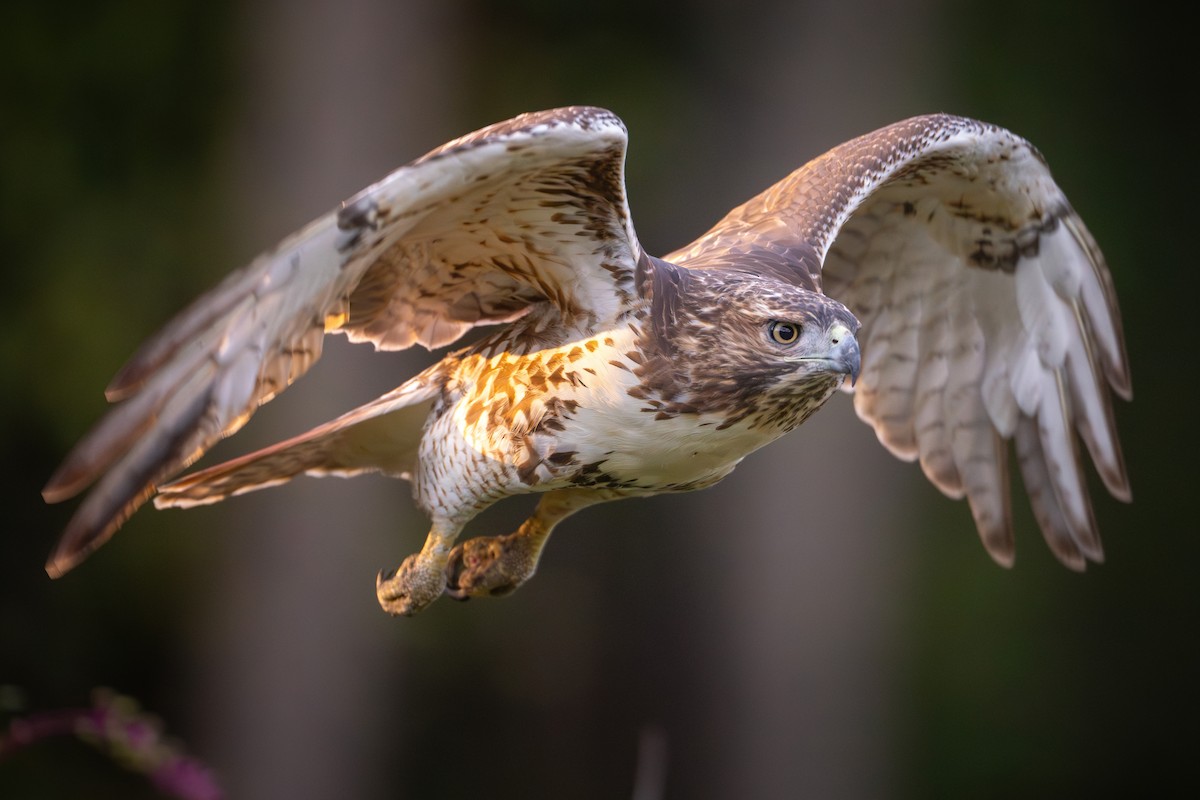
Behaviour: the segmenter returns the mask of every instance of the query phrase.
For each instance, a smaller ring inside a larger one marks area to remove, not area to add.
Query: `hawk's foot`
[[[519,531],[508,535],[472,538],[454,547],[450,554],[445,570],[445,594],[463,601],[473,597],[506,595],[514,591],[534,574],[545,537],[533,537]]]
[[[377,597],[383,609],[391,615],[412,616],[425,608],[442,594],[445,586],[445,556],[423,552],[406,557],[399,567],[391,571],[381,571],[377,577]]]
[[[543,495],[534,512],[514,533],[501,536],[473,538],[456,546],[450,551],[445,567],[444,584],[446,594],[460,600],[476,597],[505,595],[514,591],[535,573],[539,559],[549,536],[558,522],[584,507],[619,497],[616,493],[603,490],[570,488],[551,491]]]

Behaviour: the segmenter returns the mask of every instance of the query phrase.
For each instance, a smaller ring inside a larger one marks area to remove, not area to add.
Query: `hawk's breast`
[[[505,494],[574,486],[598,486],[634,495],[687,490],[709,486],[727,475],[745,455],[780,435],[750,422],[728,425],[726,415],[695,413],[663,417],[657,407],[638,397],[639,334],[636,325],[624,325],[566,345],[525,353],[480,351],[464,357],[455,371],[446,405],[434,415],[424,436],[416,484],[417,497],[427,509],[450,508],[468,497],[482,497],[481,506]]]

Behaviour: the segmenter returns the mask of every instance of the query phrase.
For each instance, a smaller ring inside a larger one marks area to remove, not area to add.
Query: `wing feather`
[[[300,377],[319,358],[325,332],[339,332],[382,349],[400,349],[419,343],[431,348],[450,344],[475,325],[509,322],[539,304],[566,318],[613,319],[629,300],[639,250],[624,195],[625,127],[612,113],[583,106],[524,115],[455,140],[389,175],[231,275],[170,322],[121,369],[106,391],[110,401],[122,401],[81,440],[43,490],[46,501],[59,502],[100,481],[70,523],[46,568],[53,576],[64,573],[107,539],[154,490],[155,486],[190,465],[220,438],[236,431],[255,410]]]
[[[926,476],[947,496],[967,498],[984,545],[999,563],[1012,564],[1013,553],[1007,465],[1008,440],[1015,440],[1019,467],[1037,519],[1055,556],[1075,570],[1103,558],[1078,440],[1082,439],[1106,488],[1118,499],[1129,500],[1129,484],[1116,433],[1109,391],[1130,398],[1130,379],[1113,283],[1098,246],[1051,177],[1043,158],[1028,142],[1001,128],[961,117],[932,115],[906,120],[836,147],[733,211],[696,242],[667,258],[698,268],[720,261],[721,253],[767,246],[762,237],[777,237],[800,254],[815,254],[821,266],[816,278],[811,258],[796,257],[789,268],[792,281],[842,300],[861,321],[862,372],[855,391],[855,408],[890,451],[904,460],[918,459]]]
[[[933,314],[926,318],[924,348],[916,376],[914,417],[913,424],[918,446],[920,464],[927,478],[948,497],[958,499],[963,496],[962,480],[953,456],[952,425],[946,414],[946,393],[950,378],[952,341],[950,320],[944,315]],[[886,422],[868,411],[864,412],[856,407],[860,417],[870,422],[877,420],[876,430]]]

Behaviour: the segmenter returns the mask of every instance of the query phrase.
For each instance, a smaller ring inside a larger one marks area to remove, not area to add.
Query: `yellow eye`
[[[800,337],[802,327],[798,324],[784,321],[771,321],[768,326],[768,333],[772,341],[781,345],[791,345],[797,342]]]

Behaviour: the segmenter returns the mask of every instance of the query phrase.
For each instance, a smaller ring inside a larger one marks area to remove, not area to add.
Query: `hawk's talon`
[[[385,611],[392,615],[413,616],[442,595],[444,561],[424,552],[408,556],[400,566],[392,570],[379,570],[376,583],[378,600]]]
[[[533,575],[536,569],[540,548],[534,546],[528,537],[518,532],[502,536],[473,538],[454,547],[450,553],[445,570],[445,594],[459,600],[465,600],[471,597],[498,596],[510,594]]]

